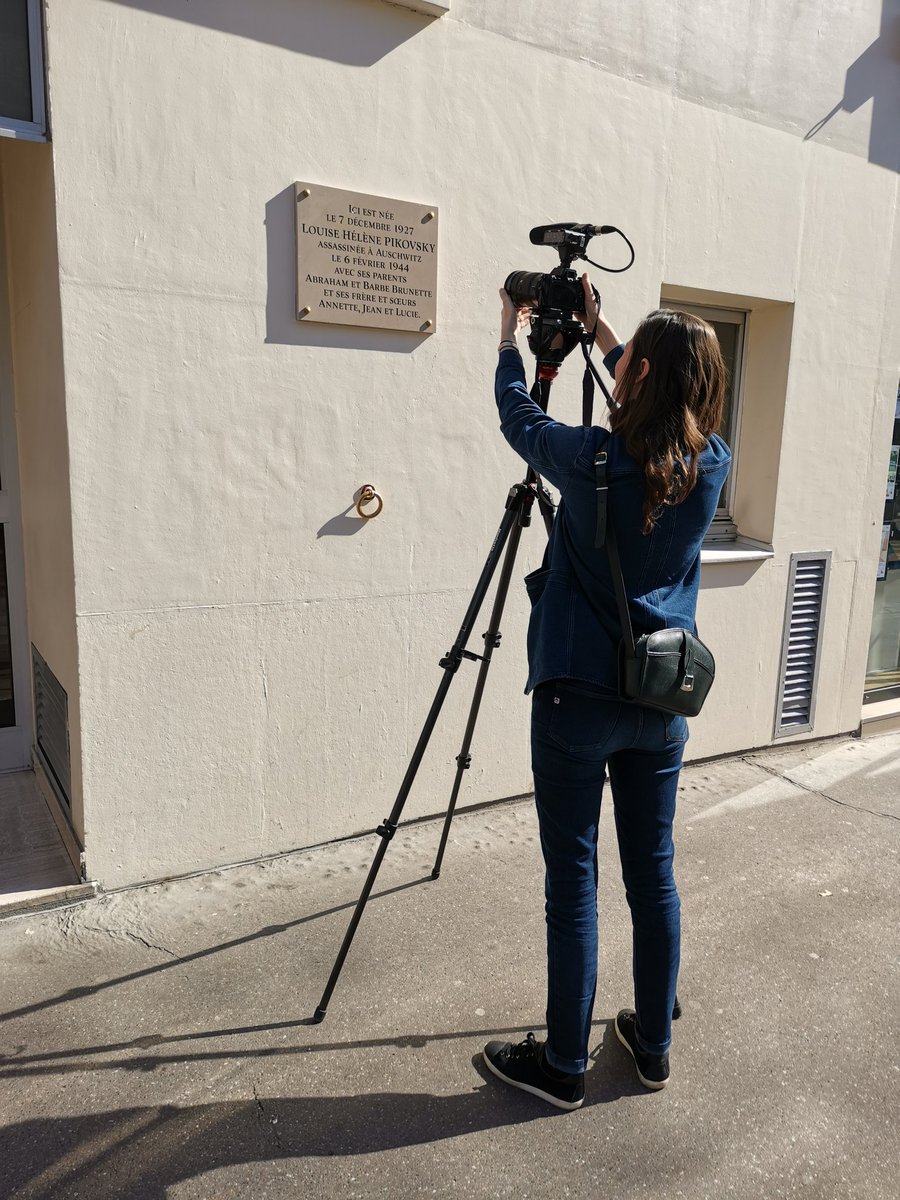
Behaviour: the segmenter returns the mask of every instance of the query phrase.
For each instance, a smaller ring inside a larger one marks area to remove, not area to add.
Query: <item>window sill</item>
[[[891,699],[864,703],[862,707],[859,736],[864,737],[900,732],[900,698],[895,697]]]
[[[0,137],[4,137],[18,140],[45,143],[49,140],[45,130],[40,126],[22,122],[8,121],[4,118],[0,118]]]
[[[738,537],[730,541],[710,541],[703,544],[701,548],[701,564],[716,563],[729,563],[749,561],[758,561],[774,558],[774,552],[773,548],[762,543]]]

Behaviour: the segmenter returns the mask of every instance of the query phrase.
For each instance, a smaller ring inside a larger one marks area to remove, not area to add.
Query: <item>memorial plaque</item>
[[[298,181],[295,185],[297,272],[297,320],[304,322],[324,322],[431,334],[436,328],[436,300],[438,213],[437,208]]]

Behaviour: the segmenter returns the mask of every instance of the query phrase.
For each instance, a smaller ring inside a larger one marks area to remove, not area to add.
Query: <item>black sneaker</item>
[[[623,1009],[617,1015],[615,1022],[615,1031],[618,1039],[634,1058],[638,1076],[643,1085],[650,1089],[659,1090],[665,1087],[669,1078],[669,1062],[668,1053],[661,1056],[649,1054],[642,1050],[637,1043],[636,1026],[636,1013],[629,1009]]]
[[[508,1042],[492,1041],[484,1048],[483,1059],[489,1070],[499,1078],[513,1086],[537,1096],[555,1106],[569,1111],[581,1107],[584,1097],[584,1074],[567,1074],[556,1070],[544,1061],[544,1043],[536,1041],[533,1033],[529,1033],[526,1040],[516,1045]]]

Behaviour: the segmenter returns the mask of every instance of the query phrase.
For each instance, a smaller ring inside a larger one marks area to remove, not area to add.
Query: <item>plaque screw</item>
[[[424,323],[422,327],[424,329],[428,329],[432,327],[433,323],[431,319],[427,319]]]
[[[422,223],[426,223],[431,220],[434,219],[435,215],[434,211],[429,211],[424,215],[422,219]]]
[[[299,193],[298,197],[298,201],[309,197],[311,193],[310,189],[306,188]]]
[[[310,314],[311,310],[312,311],[310,306],[306,306],[299,312],[298,317],[302,318]]]

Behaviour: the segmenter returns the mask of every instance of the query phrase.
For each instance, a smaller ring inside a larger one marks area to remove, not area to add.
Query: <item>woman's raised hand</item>
[[[585,310],[575,314],[588,331],[594,330],[597,326],[600,314],[594,290],[587,273],[581,276],[581,281],[585,297]]]
[[[505,289],[501,287],[500,294],[502,305],[500,334],[501,340],[514,340],[519,329],[524,328],[529,322],[531,314],[531,309],[527,307],[517,309]]]

